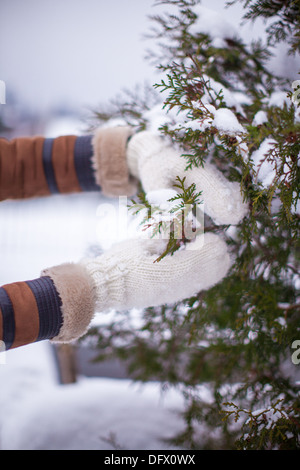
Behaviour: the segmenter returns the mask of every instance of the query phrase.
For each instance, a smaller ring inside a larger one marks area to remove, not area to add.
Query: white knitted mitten
[[[104,254],[92,259],[84,259],[81,263],[86,269],[94,282],[97,309],[102,312],[112,308],[124,310],[135,307],[140,308],[162,305],[166,303],[173,303],[190,297],[202,290],[209,288],[220,281],[226,274],[230,265],[230,261],[225,242],[215,234],[208,233],[198,237],[183,249],[154,263],[165,247],[165,243],[161,240],[141,239],[130,240],[117,244]]]
[[[182,177],[186,176],[186,185],[189,186],[195,182],[197,192],[202,191],[202,199],[204,203],[204,210],[213,220],[217,224],[237,224],[246,215],[247,209],[247,205],[243,203],[242,197],[238,183],[228,181],[213,165],[206,163],[203,167],[195,168],[185,171],[186,165],[186,160],[165,140],[161,137],[148,131],[142,131],[132,136],[128,144],[127,151],[127,162],[129,167],[130,173],[141,181],[144,190],[146,194],[151,191],[172,188],[177,176]]]

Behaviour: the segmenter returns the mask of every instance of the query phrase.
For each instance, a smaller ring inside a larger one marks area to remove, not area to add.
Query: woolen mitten
[[[186,178],[185,184],[186,188],[195,182],[197,192],[202,191],[201,199],[203,200],[205,213],[211,217],[216,224],[238,224],[247,212],[247,206],[243,201],[240,189],[239,184],[235,182],[229,182],[220,171],[219,171],[211,164],[205,163],[203,167],[193,168],[186,170],[187,162],[181,155],[180,151],[176,150],[169,142],[158,135],[147,131],[142,131],[132,136],[128,144],[127,151],[127,160],[130,172],[134,176],[141,181],[144,190],[146,194],[151,191],[172,188],[177,176]]]
[[[97,310],[101,312],[111,309],[118,309],[143,308],[177,302],[190,297],[201,291],[209,288],[219,282],[226,274],[230,266],[230,259],[225,242],[219,236],[209,233],[200,235],[183,249],[163,258],[158,262],[154,262],[166,247],[166,240],[138,239],[128,240],[115,245],[106,253],[93,259],[86,259],[81,262],[93,280],[95,288],[96,304]]]
[[[172,303],[188,298],[202,290],[208,289],[220,281],[226,274],[230,266],[230,260],[225,242],[216,234],[208,233],[199,236],[183,249],[176,252],[171,256],[166,256],[158,262],[154,262],[165,248],[166,240],[141,239],[127,240],[116,245],[100,256],[89,259],[84,259],[79,263],[68,263],[48,268],[41,273],[41,277],[30,281],[12,283],[0,287],[0,340],[4,342],[6,349],[11,349],[38,341],[48,339],[56,343],[69,343],[81,337],[87,332],[96,311],[105,312],[111,309],[123,310],[133,308],[142,308]]]
[[[92,159],[94,172],[97,183],[101,189],[102,194],[112,197],[117,196],[132,196],[137,190],[138,183],[134,176],[130,174],[126,156],[127,143],[133,133],[133,129],[129,126],[116,126],[118,127],[99,128],[95,131],[92,139],[93,153]]]

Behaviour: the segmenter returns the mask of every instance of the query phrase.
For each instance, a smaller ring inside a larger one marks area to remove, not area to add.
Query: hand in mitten
[[[209,288],[221,280],[226,274],[230,265],[230,258],[227,252],[226,243],[214,234],[208,233],[198,237],[186,246],[184,250],[180,250],[156,263],[157,258],[165,248],[166,240],[138,239],[128,240],[115,245],[106,253],[93,259],[83,260],[80,264],[84,265],[92,279],[95,286],[97,310],[101,312],[112,308],[121,310],[162,305],[168,303],[173,303],[195,295],[201,290]]]
[[[164,248],[164,240],[130,240],[117,244],[104,254],[93,259],[85,259],[78,263],[68,263],[45,269],[38,279],[10,284],[0,287],[0,340],[4,342],[6,349],[14,348],[34,342],[47,339],[60,343],[67,343],[82,337],[87,331],[96,311],[103,312],[113,309],[125,310],[133,307],[142,308],[176,302],[192,296],[203,289],[207,289],[221,280],[226,274],[231,262],[224,242],[216,235],[209,233],[198,237],[183,250],[175,252],[173,256],[164,257],[158,264],[154,261]]]
[[[135,307],[147,307],[180,301],[212,286],[221,281],[227,273],[230,266],[230,259],[226,244],[221,237],[211,233],[205,233],[200,235],[181,249],[155,263],[166,247],[167,239],[156,240],[146,239],[128,241],[115,246],[107,253],[95,259],[82,261],[96,286],[97,307],[100,312],[108,308],[125,309]],[[177,177],[186,178],[187,186],[195,182],[197,192],[201,191],[205,206],[204,211],[218,224],[237,224],[247,212],[247,206],[243,202],[238,183],[230,183],[213,165],[205,164],[203,168],[193,168],[186,171],[186,163],[178,151],[158,135],[145,131],[132,135],[127,145],[126,155],[129,174],[141,182],[145,193],[172,189]],[[100,140],[107,137],[100,130]]]
[[[176,149],[165,140],[159,136],[147,131],[143,131],[132,136],[128,144],[127,153],[127,160],[130,172],[135,177],[141,181],[144,190],[146,194],[156,190],[169,189],[173,187],[177,176],[186,178],[185,182],[187,187],[195,183],[197,192],[202,191],[201,197],[204,203],[204,212],[211,217],[216,224],[238,224],[247,212],[247,205],[243,203],[242,197],[238,183],[228,181],[221,172],[216,169],[212,164],[205,163],[203,167],[193,168],[186,170],[187,162]]]

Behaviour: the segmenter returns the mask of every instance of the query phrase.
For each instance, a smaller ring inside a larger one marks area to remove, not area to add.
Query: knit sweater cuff
[[[11,199],[18,199],[45,196],[52,194],[59,194],[89,191],[99,191],[100,189],[95,177],[92,160],[93,154],[92,139],[91,135],[82,136],[68,135],[54,138],[34,137],[16,138],[10,141],[0,138],[0,200]]]
[[[0,288],[0,338],[3,342],[6,350],[15,348],[35,342],[55,337],[59,332],[63,322],[61,307],[61,299],[52,280],[47,275],[33,280],[22,282],[17,282],[5,285]]]
[[[62,325],[57,335],[51,339],[53,342],[66,343],[73,341],[84,335],[87,331],[95,312],[96,306],[95,287],[92,279],[85,268],[81,265],[70,263],[60,265],[46,269],[42,273],[42,275],[51,277],[62,303],[61,309],[62,315]]]
[[[43,270],[40,278],[28,281],[11,283],[0,287],[0,339],[3,343],[6,350],[15,348],[46,339],[60,343],[67,343],[77,339],[85,334],[94,315],[96,305],[95,288],[93,281],[84,266],[73,264],[64,264]]]
[[[96,180],[101,189],[103,194],[110,197],[119,196],[131,196],[136,193],[138,184],[136,179],[130,173],[128,166],[126,153],[128,140],[133,135],[133,130],[128,126],[119,126],[121,127],[103,128],[98,128],[95,133],[92,141],[93,149],[93,163]]]

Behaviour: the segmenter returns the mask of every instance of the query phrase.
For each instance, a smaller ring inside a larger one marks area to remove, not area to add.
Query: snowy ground
[[[22,348],[6,352],[6,364],[0,365],[0,409],[0,450],[49,450],[93,449],[158,450],[171,448],[162,440],[172,436],[181,429],[183,424],[176,412],[182,408],[182,399],[178,392],[172,391],[162,393],[159,384],[151,383],[144,385],[137,384],[130,381],[104,378],[79,378],[78,383],[59,386],[55,362],[48,342],[41,342]]]

